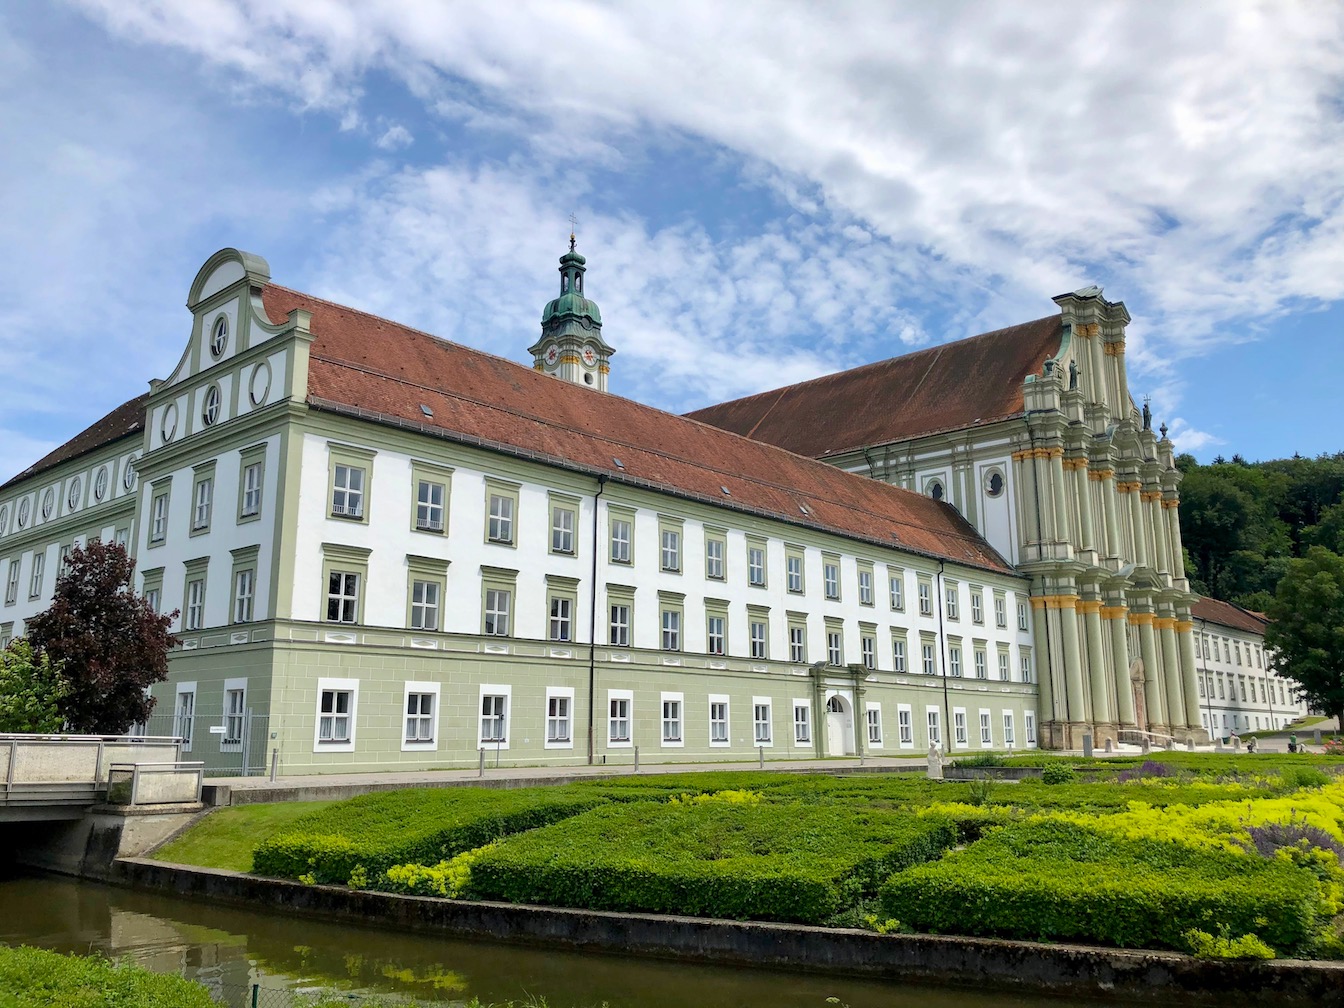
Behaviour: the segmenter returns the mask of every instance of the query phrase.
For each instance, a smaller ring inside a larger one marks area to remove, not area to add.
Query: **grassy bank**
[[[426,895],[848,926],[1178,949],[1213,956],[1344,957],[1344,775],[1344,761],[1319,756],[1174,754],[1140,760],[1098,761],[1077,769],[1066,759],[1036,754],[1023,761],[1044,766],[1043,780],[935,782],[913,774],[813,775],[750,771],[638,776],[508,791],[467,788],[397,791],[307,806],[249,806],[217,812],[157,856],[162,859],[245,869],[283,877]]]

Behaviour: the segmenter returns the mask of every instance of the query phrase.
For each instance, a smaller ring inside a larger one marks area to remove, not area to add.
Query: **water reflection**
[[[884,982],[557,951],[485,942],[475,943],[378,928],[362,928],[146,894],[53,876],[19,875],[0,879],[0,943],[33,945],[72,953],[100,952],[114,958],[125,957],[157,971],[183,974],[219,991],[236,990],[256,982],[267,988],[316,989],[403,994],[451,1004],[477,995],[484,1003],[542,995],[553,1008],[585,1008],[605,1002],[616,1008],[824,1008],[830,995],[857,1008],[1084,1008],[1096,1002],[931,988]]]

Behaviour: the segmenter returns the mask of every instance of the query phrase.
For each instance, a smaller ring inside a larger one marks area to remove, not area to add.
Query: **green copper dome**
[[[546,305],[541,321],[544,329],[551,322],[574,318],[586,327],[592,325],[601,326],[601,315],[596,303],[583,296],[584,275],[586,259],[575,250],[572,234],[570,251],[560,257],[559,271],[562,279],[561,294]]]
[[[542,324],[567,316],[588,317],[594,324],[601,325],[600,312],[596,303],[584,297],[571,292],[564,294],[548,303],[543,311]]]

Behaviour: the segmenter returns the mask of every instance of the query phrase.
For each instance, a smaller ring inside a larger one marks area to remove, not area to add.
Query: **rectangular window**
[[[866,711],[867,738],[869,743],[875,745],[881,745],[882,741],[881,712],[880,707],[874,706],[869,706]]]
[[[662,742],[667,743],[679,743],[683,741],[682,699],[664,698],[662,702]]]
[[[1006,602],[1005,598],[996,594],[994,598],[995,622],[997,627],[1003,628],[1007,628],[1006,606]]]
[[[1027,631],[1028,627],[1027,606],[1025,602],[1019,602],[1017,605],[1017,623],[1019,631]]]
[[[210,525],[213,490],[213,478],[205,478],[197,481],[195,487],[192,526],[192,532],[206,531]]]
[[[1011,748],[1015,742],[1014,729],[1014,718],[1012,713],[1008,712],[1003,712],[1003,734],[1005,747]]]
[[[630,645],[631,606],[627,603],[622,602],[610,604],[609,643],[613,646],[626,647]]]
[[[968,743],[968,736],[966,718],[966,713],[962,710],[956,710],[954,713],[954,740],[956,745],[963,746]]]
[[[618,518],[613,516],[610,520],[610,560],[614,563],[629,564],[631,560],[631,547],[632,521],[625,518]]]
[[[245,713],[245,688],[227,688],[224,695],[224,724],[225,732],[220,742],[224,745],[240,745],[243,740]]]
[[[351,518],[362,518],[364,513],[365,478],[366,473],[364,468],[337,462],[333,467],[331,512],[333,516]]]
[[[507,741],[508,702],[509,698],[508,694],[489,692],[484,692],[484,686],[481,698],[480,742],[485,743],[502,743]]]
[[[892,640],[893,662],[894,671],[898,673],[903,673],[907,672],[906,640],[899,638]]]
[[[804,593],[803,555],[798,553],[789,553],[786,557],[786,587],[788,592],[797,594]]]
[[[551,511],[551,551],[560,554],[573,554],[575,550],[575,529],[576,513],[573,508],[559,505],[553,505]]]
[[[726,651],[726,616],[715,614],[707,615],[707,640],[706,649],[708,654],[715,655],[724,655]]]
[[[572,640],[572,614],[573,600],[567,597],[551,596],[549,607],[549,639],[553,641],[567,642]]]
[[[241,517],[250,517],[259,515],[261,508],[264,463],[256,462],[245,465],[242,472],[242,496],[239,513]]]
[[[509,636],[511,615],[511,590],[496,588],[486,588],[484,600],[484,612],[483,633],[488,636]]]
[[[415,528],[419,531],[442,533],[445,528],[445,513],[446,485],[441,482],[422,478],[416,480],[416,507]]]
[[[72,550],[72,546],[68,545],[60,546],[58,562],[58,579],[67,576],[70,570],[70,557]]]
[[[749,622],[750,652],[752,658],[764,659],[768,657],[767,646],[767,623],[753,620]]]
[[[859,569],[858,574],[858,581],[859,601],[861,605],[870,606],[874,605],[873,571],[869,569]]]
[[[151,610],[156,613],[161,614],[161,609],[160,605],[161,599],[161,589],[156,588],[147,588],[144,595],[146,603]]]
[[[922,644],[922,663],[923,673],[927,675],[936,675],[935,651],[933,644],[927,642]]]
[[[17,599],[20,573],[20,560],[12,559],[9,564],[6,581],[5,596],[5,604],[10,605],[15,603]]]
[[[189,684],[183,683],[178,689],[175,715],[174,734],[183,741],[182,747],[184,751],[191,751],[194,722],[195,683]]]
[[[1031,711],[1024,711],[1024,725],[1025,741],[1029,744],[1036,744],[1035,712]]]
[[[1224,681],[1220,672],[1216,681],[1217,683],[1218,699],[1225,699],[1225,692]]]
[[[408,743],[427,744],[434,742],[435,713],[434,709],[436,696],[433,692],[408,691],[406,696],[405,727],[404,741]]]
[[[823,577],[825,597],[830,600],[840,600],[839,577],[839,567],[838,562],[827,560],[823,565]]]
[[[948,620],[959,620],[958,600],[959,596],[959,591],[958,586],[954,583],[949,583],[945,585],[945,613]]]
[[[871,670],[876,668],[875,649],[875,638],[871,635],[865,634],[860,636],[861,650],[861,659],[864,667]]]
[[[754,742],[759,745],[772,743],[771,706],[768,702],[757,702],[753,704]]]
[[[729,741],[729,727],[728,723],[729,711],[728,699],[724,698],[711,698],[709,705],[710,731],[710,745],[727,745]]]
[[[891,574],[889,581],[889,592],[890,608],[894,611],[904,611],[905,607],[904,596],[904,573]]]
[[[609,731],[608,742],[631,742],[631,699],[626,697],[614,697],[609,700]]]
[[[149,542],[153,544],[165,542],[168,516],[169,498],[168,492],[157,493],[153,498],[151,509],[151,516]]]
[[[1021,675],[1023,683],[1031,683],[1033,680],[1031,653],[1024,648],[1021,654]]]
[[[487,529],[487,538],[490,542],[509,545],[514,543],[515,498],[509,494],[494,492],[489,494]]]
[[[440,582],[433,580],[417,580],[412,580],[411,611],[411,629],[434,631],[440,630]]]
[[[339,689],[333,688],[320,690],[319,707],[318,742],[322,744],[340,744],[352,742],[351,727],[354,693],[352,689]]]
[[[941,745],[940,716],[938,710],[927,710],[926,714],[927,720],[927,735],[928,743],[930,747]]]
[[[907,708],[898,709],[898,722],[899,740],[902,745],[911,745],[913,742],[912,719],[912,712]]]
[[[983,624],[984,620],[983,605],[983,593],[978,589],[972,589],[970,597],[971,601],[971,608],[972,622],[976,624]]]
[[[826,635],[827,643],[827,659],[830,665],[839,666],[843,664],[842,632],[834,630],[828,630]]]
[[[797,663],[806,662],[806,627],[801,625],[790,625],[789,630],[790,654],[790,661]]]
[[[359,574],[355,572],[332,570],[328,576],[327,609],[326,619],[331,622],[348,623],[357,623],[359,588]]]
[[[706,578],[714,580],[725,580],[725,540],[718,537],[707,535],[705,540]]]
[[[980,649],[975,649],[973,653],[974,669],[975,677],[982,680],[987,679],[987,659],[986,652]]]
[[[931,582],[920,580],[918,584],[918,597],[919,611],[920,615],[931,616],[932,612],[931,593],[932,589]]]
[[[980,711],[979,715],[980,731],[980,740],[982,745],[992,745],[991,715],[989,711]]]
[[[572,698],[567,695],[552,694],[547,697],[547,744],[568,743],[572,741],[571,712]]]
[[[679,651],[681,647],[680,633],[681,629],[681,611],[664,608],[661,612],[661,649],[667,651]]]
[[[960,678],[962,675],[962,650],[960,646],[951,645],[948,650],[949,656],[949,675],[955,678]]]
[[[235,571],[234,582],[233,623],[248,623],[252,621],[253,614],[255,572],[251,568]]]
[[[205,583],[204,579],[194,579],[187,582],[187,594],[183,626],[185,630],[200,630],[204,624]]]
[[[668,572],[681,572],[681,533],[678,529],[666,528],[661,529],[660,538],[660,562],[661,570]]]
[[[763,546],[749,545],[748,550],[748,581],[751,586],[764,587],[766,583],[766,569],[765,550]]]
[[[1207,661],[1210,657],[1209,640],[1206,636],[1202,638],[1203,656]]]
[[[795,701],[793,706],[794,722],[794,736],[796,744],[811,744],[811,728],[810,705]]]

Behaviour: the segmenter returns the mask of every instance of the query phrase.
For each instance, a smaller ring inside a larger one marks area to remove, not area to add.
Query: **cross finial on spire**
[[[576,245],[576,232],[578,220],[575,214],[571,213],[568,219],[571,225],[570,244],[570,252],[575,251]]]

